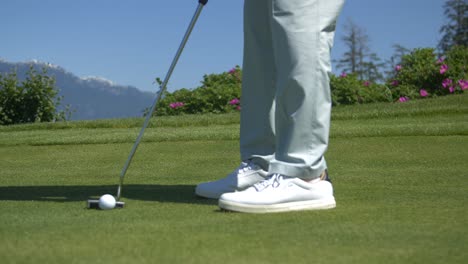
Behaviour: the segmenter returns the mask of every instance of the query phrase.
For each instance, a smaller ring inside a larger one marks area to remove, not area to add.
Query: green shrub
[[[22,118],[22,111],[23,105],[22,100],[23,88],[18,85],[17,76],[15,71],[6,75],[0,74],[0,125],[14,124],[19,123]]]
[[[358,78],[357,74],[344,74],[340,75],[341,76],[330,75],[330,84],[332,96],[332,101],[333,105],[341,105],[358,104],[376,102],[382,102],[391,101],[391,95],[389,89],[384,85],[367,81],[363,81]]]
[[[360,91],[361,96],[362,100],[361,103],[387,102],[391,102],[392,101],[392,97],[390,89],[385,85],[383,84],[373,83],[369,83],[365,81],[362,86],[363,86]]]
[[[16,72],[4,74],[0,74],[0,125],[6,125],[22,123],[43,122],[47,122],[54,121],[58,119],[65,119],[66,115],[64,112],[56,113],[56,108],[59,106],[61,98],[57,96],[58,92],[55,88],[55,79],[47,75],[47,71],[44,67],[41,74],[38,74],[32,65],[27,73],[26,78],[23,82],[19,83]]]

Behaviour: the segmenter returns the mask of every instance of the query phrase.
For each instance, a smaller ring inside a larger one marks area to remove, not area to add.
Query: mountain
[[[13,63],[0,60],[0,73],[8,73],[15,69],[20,80],[24,79],[31,64],[40,73],[45,66],[47,69],[47,74],[54,77],[56,81],[56,87],[59,91],[59,96],[64,96],[59,108],[62,109],[67,105],[71,105],[72,112],[71,120],[84,120],[114,118],[137,117],[141,117],[144,109],[151,106],[154,98],[154,94],[149,92],[143,92],[132,86],[122,86],[100,77],[79,77],[58,66],[37,61]]]

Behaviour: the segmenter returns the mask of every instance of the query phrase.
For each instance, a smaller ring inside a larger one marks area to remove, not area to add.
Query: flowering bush
[[[468,60],[468,46],[456,46],[447,52],[444,62],[447,66],[447,70],[444,72],[444,76],[448,79],[453,80],[453,84],[454,92],[459,92],[468,89],[467,85],[468,79],[468,69],[466,64]]]
[[[239,111],[241,110],[240,103],[240,99],[236,98],[233,99],[228,103],[232,106],[237,110]]]
[[[400,101],[401,98],[413,98],[439,96],[455,93],[460,93],[467,89],[467,74],[466,63],[468,60],[468,48],[461,46],[455,46],[443,56],[438,57],[433,48],[416,49],[408,55],[403,56],[401,64],[396,67],[393,76],[386,82],[392,91],[393,99]]]
[[[175,103],[170,103],[169,106],[170,108],[175,109],[183,107],[185,104],[182,102],[173,102]]]
[[[401,98],[413,98],[418,95],[420,89],[425,89],[429,94],[433,94],[438,88],[437,83],[440,83],[441,79],[440,73],[438,72],[439,68],[436,62],[437,58],[433,49],[416,49],[410,54],[403,56],[401,64],[396,68],[393,76],[387,82],[391,88],[392,94],[394,99],[403,102],[408,100],[401,100]]]
[[[401,102],[406,102],[410,100],[410,98],[406,96],[402,96],[404,97],[400,97],[398,101]]]
[[[419,92],[421,97],[427,97],[429,95],[427,91],[425,89],[421,89]]]
[[[360,80],[356,74],[343,72],[338,76],[331,74],[330,83],[333,105],[380,102],[406,102],[412,99],[438,96],[464,92],[468,87],[468,80],[466,64],[468,60],[468,48],[463,46],[455,46],[443,56],[437,56],[434,49],[430,48],[416,49],[409,54],[403,56],[401,63],[395,66],[393,73],[387,79],[385,83],[377,83],[366,80]],[[219,74],[211,74],[203,76],[202,86],[192,90],[182,88],[172,93],[166,92],[161,101],[157,110],[158,115],[170,115],[208,113],[223,113],[240,111],[242,72],[239,65],[227,71]]]
[[[157,115],[171,115],[188,114],[211,113],[224,113],[238,111],[240,110],[240,92],[242,73],[240,67],[236,66],[228,71],[218,74],[210,74],[203,77],[202,85],[194,90],[184,89],[177,90],[172,93],[166,92],[159,104],[157,111]]]

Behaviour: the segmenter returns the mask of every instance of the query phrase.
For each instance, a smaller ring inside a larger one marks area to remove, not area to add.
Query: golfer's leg
[[[270,165],[270,173],[280,173],[288,176],[304,178],[317,178],[326,168],[326,163],[324,157],[328,144],[331,108],[331,99],[328,74],[331,70],[330,52],[333,42],[336,20],[345,0],[273,0],[273,13],[272,28],[277,76],[276,111],[275,115],[277,144],[275,158]]]
[[[275,74],[271,33],[271,0],[245,0],[244,7],[244,45],[243,68],[243,75],[241,107],[240,150],[242,160],[246,160],[251,159],[266,170],[268,169],[269,162],[272,158],[275,150],[274,119],[273,113],[274,109],[274,99],[275,93],[274,74]]]

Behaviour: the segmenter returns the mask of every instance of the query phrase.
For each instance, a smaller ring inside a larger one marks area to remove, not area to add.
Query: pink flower
[[[396,65],[395,70],[396,71],[398,72],[401,71],[402,67],[401,65]]]
[[[409,101],[409,97],[408,97],[404,96],[406,97],[401,97],[399,98],[399,102],[405,102]]]
[[[450,79],[444,79],[442,82],[442,86],[445,88],[447,88],[451,86],[452,84],[452,80]]]
[[[393,86],[398,86],[399,85],[399,81],[397,80],[393,80],[391,84]]]
[[[444,62],[445,61],[445,57],[441,56],[443,57],[440,57],[437,61],[438,64],[440,64]]]
[[[449,92],[452,93],[456,92],[455,91],[455,88],[452,86],[449,87]]]
[[[347,77],[347,73],[346,72],[342,72],[340,76],[342,78],[343,78]]]
[[[420,92],[421,97],[425,97],[428,96],[428,92],[424,89],[420,89],[419,94]]]
[[[229,103],[231,105],[238,105],[240,102],[241,101],[237,98],[232,99]]]
[[[440,70],[440,74],[444,74],[448,69],[448,65],[444,64],[442,66],[441,64]]]
[[[467,90],[468,88],[468,81],[466,80],[462,80],[464,79],[460,80],[459,79],[458,83],[462,91],[463,90]]]
[[[174,103],[170,103],[169,106],[170,108],[175,109],[182,107],[185,105],[183,102],[172,102]]]
[[[233,68],[229,70],[228,73],[231,74],[235,74],[236,72],[236,68]]]
[[[363,85],[367,87],[371,84],[370,81],[367,81],[363,82]]]
[[[236,110],[240,111],[241,110],[241,106],[237,106]]]

